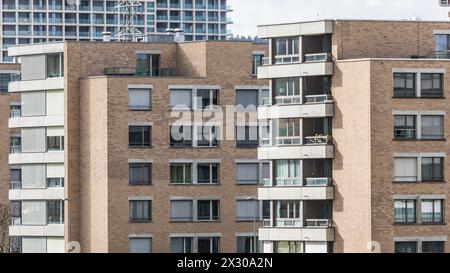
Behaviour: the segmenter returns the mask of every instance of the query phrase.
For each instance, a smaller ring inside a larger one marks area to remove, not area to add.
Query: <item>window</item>
[[[258,253],[259,245],[258,239],[253,236],[237,236],[237,253]],[[255,240],[256,238],[256,242]]]
[[[258,130],[258,126],[237,126],[237,138],[236,145],[237,147],[246,148],[250,148],[257,147],[259,144]]]
[[[197,242],[198,246],[198,253],[202,253],[200,254],[207,253],[219,253],[219,242],[220,238],[218,237],[199,237]]]
[[[416,223],[416,201],[414,200],[396,200],[394,203],[394,213],[395,223],[405,224],[406,223]]]
[[[152,253],[152,238],[148,238],[134,237],[133,238],[129,238],[129,253]]]
[[[175,221],[188,222],[193,221],[193,201],[191,200],[172,200],[170,201],[171,207],[171,221]]]
[[[130,88],[128,90],[128,106],[130,110],[151,110],[151,91],[150,89]]]
[[[139,76],[159,76],[160,72],[159,65],[160,67],[160,56],[161,55],[157,54],[138,53],[137,55],[136,53],[136,74]]]
[[[3,95],[3,93],[8,93],[8,88],[9,82],[11,82],[14,74],[8,73],[0,73],[0,91]]]
[[[219,201],[217,200],[198,200],[197,203],[197,213],[198,221],[218,221],[219,219]]]
[[[431,74],[433,73],[422,73],[421,76],[421,97],[430,98],[439,98],[443,96],[443,74],[437,73]]]
[[[237,221],[257,221],[259,218],[259,203],[257,200],[253,199],[254,200],[237,200],[236,203],[236,209]]]
[[[268,89],[262,89],[261,92],[260,105],[270,105],[271,101],[270,94],[270,90]]]
[[[402,253],[404,254],[409,253],[417,253],[417,242],[395,242],[395,253]]]
[[[275,253],[304,253],[304,247],[302,242],[296,241],[277,241],[279,242],[275,242]]]
[[[421,203],[421,211],[422,223],[425,224],[439,224],[443,223],[443,200],[422,200]]]
[[[47,136],[47,150],[50,151],[63,151],[64,149],[64,136]]]
[[[274,43],[275,49],[274,51],[276,56],[294,55],[298,55],[299,53],[299,37],[288,37],[284,38],[276,38]]]
[[[192,127],[190,126],[171,126],[170,129],[170,146],[173,147],[177,148],[190,147],[192,146]]]
[[[422,174],[422,181],[443,181],[444,177],[443,173],[443,169],[444,163],[443,165],[444,158],[440,158],[439,157],[435,158],[422,158],[422,170],[421,168]]]
[[[252,110],[256,110],[256,107],[259,105],[258,100],[259,90],[236,90],[236,106],[245,108],[249,107],[249,110],[254,109]]]
[[[174,164],[170,164],[170,183],[175,184],[191,184],[192,182],[192,164],[188,163],[172,163]]]
[[[22,173],[21,169],[10,169],[10,189],[14,190],[15,189],[21,189],[22,187],[22,177],[21,173]]]
[[[422,139],[427,140],[443,140],[444,138],[444,130],[443,128],[444,124],[444,120],[443,116],[422,116],[422,121],[421,119],[422,125]]]
[[[63,224],[64,222],[64,201],[60,200],[55,201],[51,200],[53,201],[47,201],[47,215],[48,219],[47,223],[50,224]]]
[[[405,140],[412,140],[416,138],[416,116],[408,115],[410,116],[404,115],[398,115],[394,116],[394,139]]]
[[[170,107],[173,111],[174,108],[179,108],[180,110],[185,109],[192,109],[192,90],[186,89],[177,89],[175,90],[170,90]]]
[[[132,147],[150,147],[151,143],[151,126],[129,126],[129,146]]]
[[[300,201],[278,201],[277,204],[277,218],[286,219],[299,219],[300,217]]]
[[[197,110],[212,109],[213,109],[214,106],[218,106],[218,90],[206,89],[208,90],[202,89],[198,89],[196,95]]]
[[[416,74],[414,73],[394,73],[394,97],[397,98],[412,98],[416,97]]]
[[[237,163],[236,166],[236,180],[237,184],[244,184],[242,185],[251,184],[258,184],[259,180],[259,163]]]
[[[141,223],[150,222],[151,220],[151,201],[149,200],[132,200],[130,201],[129,202],[129,221],[132,223]]]
[[[48,54],[46,55],[47,63],[47,78],[62,77],[64,76],[64,58],[63,54],[59,53],[57,54]]]
[[[129,166],[129,185],[149,185],[151,184],[152,168],[152,164],[148,163],[130,163]]]
[[[44,91],[38,91],[34,92],[25,92],[21,93],[21,113],[22,117],[41,116],[45,116],[46,114],[46,92]]]
[[[422,253],[444,253],[445,246],[445,242],[439,241],[428,241],[430,242],[423,241],[422,244]]]
[[[435,35],[435,49],[438,58],[442,58],[446,59],[449,58],[448,52],[450,49],[450,35],[444,34],[437,34],[439,35]]]
[[[417,181],[417,158],[395,158],[394,161],[394,181],[399,182],[413,182]]]
[[[196,146],[199,147],[217,147],[219,144],[219,127],[217,126],[197,126],[196,129],[196,138],[197,136],[196,142]]]
[[[262,61],[264,57],[264,55],[262,54],[253,54],[252,59],[252,75],[257,75],[257,68],[262,65]]]
[[[279,119],[278,129],[277,144],[280,145],[299,145],[300,143],[300,119],[292,118],[288,119]]]
[[[302,182],[300,176],[300,160],[274,160],[275,166],[275,178],[276,186],[301,186]]]
[[[21,152],[21,138],[19,137],[11,137],[10,140],[10,153],[12,154],[16,154]]]
[[[193,238],[191,237],[174,237],[172,238],[171,239],[171,253],[192,253],[193,251]]]
[[[297,103],[297,104],[301,102],[300,93],[300,78],[280,78],[274,80],[274,84],[275,96],[276,104],[292,104]]]
[[[200,184],[218,184],[219,182],[219,164],[217,163],[199,163],[197,166],[197,183]]]

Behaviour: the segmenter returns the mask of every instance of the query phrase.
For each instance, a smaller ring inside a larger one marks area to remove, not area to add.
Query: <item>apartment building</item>
[[[256,79],[256,66],[266,54],[267,44],[254,44],[250,42],[206,41],[175,43],[132,43],[67,41],[51,43],[10,47],[8,54],[21,61],[21,79],[9,83],[9,92],[17,99],[10,104],[18,107],[19,114],[9,118],[9,128],[20,132],[10,137],[15,145],[9,157],[11,176],[15,182],[9,193],[13,219],[10,231],[15,252],[63,252],[68,250],[86,252],[168,252],[179,253],[256,252],[258,248],[257,229],[261,224],[262,207],[257,200],[258,183],[268,176],[269,164],[257,159],[258,140],[249,137],[258,127],[249,122],[237,123],[237,114],[257,116],[256,110],[269,88],[268,81]],[[210,119],[223,114],[225,122]],[[230,106],[233,111],[224,116]],[[220,134],[232,136],[220,138]],[[236,115],[235,107],[241,108]]]
[[[269,56],[263,59],[263,66],[258,69],[258,78],[271,80],[268,104],[258,108],[258,119],[265,124],[257,159],[270,161],[270,179],[264,180],[257,197],[265,203],[263,227],[259,229],[259,239],[265,252],[295,253],[306,252],[374,252],[433,253],[450,251],[448,220],[450,219],[449,200],[450,186],[445,182],[450,170],[446,162],[450,149],[448,142],[450,126],[448,94],[450,61],[448,55],[450,36],[450,22],[345,20],[325,20],[320,21],[258,26],[258,37],[269,39]]]
[[[0,36],[2,52],[0,62],[12,62],[12,56],[7,55],[7,47],[19,44],[43,43],[47,42],[68,40],[91,41],[97,41],[102,40],[102,32],[108,31],[114,34],[118,32],[118,27],[122,24],[116,8],[118,0],[85,0],[77,1],[55,0],[3,0],[0,9],[2,28]],[[226,0],[140,0],[140,5],[136,10],[134,21],[136,28],[144,34],[152,34],[165,33],[168,28],[181,29],[185,32],[187,41],[200,40],[224,40],[228,33],[227,25],[232,22],[226,15],[233,10],[227,5]]]

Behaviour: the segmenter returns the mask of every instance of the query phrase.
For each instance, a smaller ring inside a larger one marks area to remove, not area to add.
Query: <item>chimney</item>
[[[174,29],[175,37],[174,35],[174,40],[176,43],[180,43],[185,41],[185,38],[184,33],[182,29],[176,28],[178,29]]]
[[[104,42],[110,42],[111,40],[111,32],[105,31],[106,32],[102,32],[103,43]]]

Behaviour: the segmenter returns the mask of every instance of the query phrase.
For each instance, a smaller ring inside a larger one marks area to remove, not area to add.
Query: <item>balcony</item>
[[[54,224],[50,225],[37,226],[21,225],[11,225],[9,228],[9,235],[12,236],[64,236],[64,224],[58,224],[52,225]]]
[[[18,190],[22,188],[22,184],[21,181],[10,181],[10,190]]]
[[[263,160],[291,159],[293,158],[302,159],[325,159],[334,157],[334,145],[305,145],[303,146],[278,146],[258,147],[258,159]]]
[[[276,228],[260,228],[258,236],[259,240],[264,241],[315,241],[320,242],[335,241],[335,233],[334,228],[282,228],[278,227]]]
[[[297,55],[291,55],[293,56],[276,57],[279,58],[279,62],[273,65],[270,64],[270,59],[263,59],[263,66],[258,67],[258,78],[262,79],[283,78],[290,77],[320,76],[333,75],[333,62],[308,62],[300,63]]]
[[[333,180],[329,177],[307,177],[309,178],[305,178],[304,185],[308,186],[309,187],[322,187],[331,186],[331,180]]]
[[[156,76],[165,77],[169,77],[176,76],[176,70],[172,68],[166,68],[154,69],[151,71],[144,72],[140,71],[136,68],[132,67],[115,67],[111,68],[105,68],[104,73],[105,75],[110,76],[150,76],[154,77]]]
[[[13,118],[17,118],[21,116],[21,109],[19,108],[14,108],[16,109],[11,109],[10,112],[10,117]]]
[[[58,188],[35,189],[11,189],[9,192],[9,200],[15,201],[16,200],[60,200],[64,199],[64,189],[65,188],[62,187]]]
[[[263,120],[277,119],[286,118],[309,118],[334,117],[334,105],[333,101],[324,101],[324,103],[293,104],[289,105],[279,105],[258,107],[258,119]]]
[[[20,226],[21,224],[21,217],[11,217],[11,226]]]
[[[317,135],[315,136],[311,136],[305,137],[304,145],[331,145],[332,143],[332,138],[331,136],[327,136]]]
[[[64,162],[64,153],[65,152],[62,151],[58,152],[50,152],[30,153],[26,153],[10,154],[9,157],[9,164],[13,165],[17,164],[21,164],[44,163],[59,163]]]
[[[272,180],[264,181],[266,187],[258,188],[258,199],[261,200],[334,200],[334,187],[327,185],[301,186],[301,179],[288,181],[295,184],[291,186],[287,185],[286,186],[278,185],[274,187],[272,185]],[[281,181],[278,179],[277,183]],[[287,180],[282,181],[286,182]]]

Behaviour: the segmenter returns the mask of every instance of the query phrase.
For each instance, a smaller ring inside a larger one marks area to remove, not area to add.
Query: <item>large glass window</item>
[[[259,204],[257,200],[253,199],[254,200],[237,200],[236,205],[236,209],[237,221],[257,221],[259,218]]]
[[[299,54],[299,37],[286,37],[282,38],[276,38],[274,42],[275,50],[275,52],[274,50],[276,56],[297,55]]]
[[[63,54],[57,53],[59,54],[48,54],[46,55],[47,65],[47,76],[48,78],[59,77],[63,77],[64,75],[64,58]]]
[[[150,185],[151,183],[151,164],[149,163],[130,163],[129,166],[129,184],[132,185]]]
[[[438,224],[443,223],[443,200],[422,200],[421,203],[421,209],[422,223],[425,224]]]
[[[201,163],[197,164],[197,183],[200,184],[218,184],[219,182],[219,164],[217,163]]]
[[[440,140],[444,139],[444,117],[442,116],[422,116],[421,123],[422,130],[421,135],[422,135],[422,139],[429,140]]]
[[[421,162],[422,166],[422,181],[443,181],[444,176],[443,171],[444,167],[443,169],[444,163],[443,165],[444,158],[440,158],[439,157],[435,158],[422,158]]]
[[[445,242],[441,241],[425,241],[423,242],[422,243],[422,253],[444,253],[445,246]]]
[[[416,137],[416,116],[410,115],[398,115],[394,116],[394,138],[397,139],[404,140],[408,140],[415,139]]]
[[[171,239],[171,253],[192,253],[193,251],[193,238],[191,237],[174,237],[172,238]]]
[[[8,93],[8,88],[9,82],[11,82],[13,75],[14,74],[8,73],[0,73],[0,92],[3,93]]]
[[[415,223],[416,221],[416,201],[414,200],[396,200],[394,203],[394,213],[395,223],[405,224],[408,223]]]
[[[64,149],[64,136],[47,136],[47,150],[50,151],[63,151]]]
[[[258,253],[259,244],[258,239],[253,236],[237,236],[237,253]]]
[[[236,106],[245,107],[243,108],[250,107],[254,107],[255,110],[258,105],[260,104],[258,102],[259,90],[236,90]]]
[[[147,147],[151,146],[151,126],[129,126],[129,146],[132,147]]]
[[[219,244],[220,238],[218,237],[199,237],[197,241],[198,249],[198,253],[219,253]]]
[[[293,104],[297,103],[297,104],[301,102],[300,93],[300,78],[280,78],[274,80],[274,84],[275,98],[276,104]]]
[[[435,50],[438,58],[443,58],[445,59],[449,58],[450,42],[450,35],[444,34],[437,34],[439,35],[435,35]]]
[[[275,160],[275,181],[277,186],[301,186],[302,182],[300,176],[300,160]]]
[[[202,221],[218,221],[219,219],[219,201],[217,200],[198,200],[197,203],[197,220]]]
[[[177,184],[191,184],[192,182],[192,164],[190,163],[172,163],[174,164],[170,164],[170,183]]]
[[[417,253],[417,242],[395,242],[395,253],[402,253],[404,254],[409,253]]]
[[[151,220],[151,201],[149,200],[130,200],[129,203],[129,221],[132,223],[139,223],[150,222]]]
[[[394,73],[394,97],[403,98],[411,98],[416,97],[416,74],[414,73]]]
[[[278,128],[277,144],[280,145],[299,145],[301,140],[300,135],[300,119],[295,118],[292,118],[288,119],[279,119],[278,125],[279,129]]]
[[[197,126],[196,129],[196,143],[197,147],[217,147],[219,144],[219,127],[217,126]]]
[[[64,201],[60,200],[50,200],[52,201],[47,201],[47,210],[48,224],[63,224],[64,222]]]
[[[258,127],[256,126],[237,126],[236,129],[237,135],[236,146],[241,148],[254,147],[258,146],[259,142],[258,133]]]
[[[160,72],[160,55],[158,54],[153,54],[139,53],[137,54],[136,55],[136,74],[139,76],[159,76]]]
[[[196,99],[197,105],[197,110],[210,109],[211,109],[215,106],[218,106],[218,90],[208,89],[200,89],[198,90],[197,91]]]
[[[433,73],[422,73],[421,76],[421,97],[432,98],[439,98],[443,96],[443,74],[437,73],[431,74]]]

